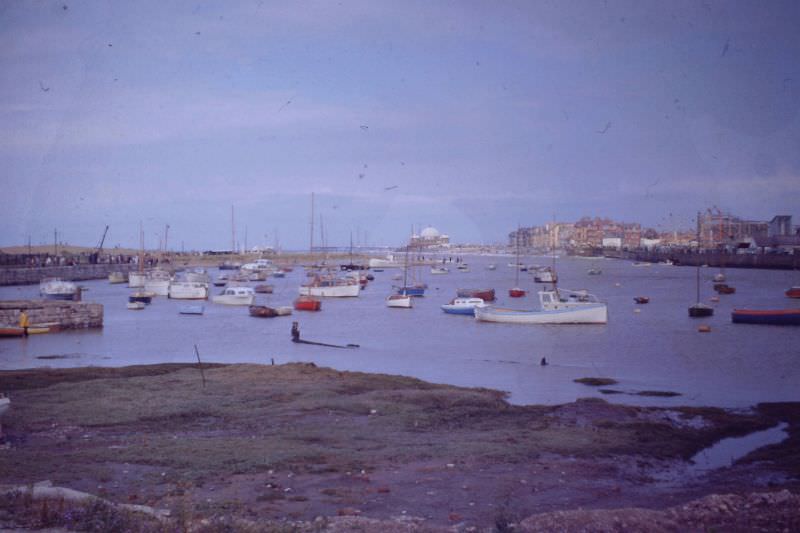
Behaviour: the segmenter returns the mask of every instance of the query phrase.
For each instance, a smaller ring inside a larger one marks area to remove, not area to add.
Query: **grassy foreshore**
[[[577,509],[666,508],[714,493],[747,493],[788,488],[796,491],[800,477],[800,404],[765,404],[745,414],[710,408],[659,409],[613,405],[600,400],[585,400],[560,406],[512,406],[496,391],[436,385],[405,377],[344,372],[302,364],[276,365],[205,365],[205,387],[200,369],[185,365],[161,365],[106,369],[29,370],[0,372],[0,390],[10,395],[13,404],[2,419],[7,447],[0,451],[0,470],[5,485],[24,485],[50,479],[55,485],[96,494],[112,502],[142,504],[171,511],[180,526],[203,530],[221,520],[250,520],[251,527],[334,528],[337,522],[314,518],[349,514],[389,521],[401,528],[470,527],[501,528],[539,513]],[[727,468],[700,476],[687,474],[686,459],[719,439],[773,426],[781,420],[789,422],[790,440],[760,451]],[[33,504],[21,512],[21,499],[5,496],[0,519],[32,526],[44,514]],[[731,517],[719,512],[709,523],[724,525]],[[798,522],[800,511],[785,518]],[[51,525],[63,525],[50,516]]]

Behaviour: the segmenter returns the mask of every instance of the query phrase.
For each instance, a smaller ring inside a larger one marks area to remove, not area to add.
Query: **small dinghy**
[[[130,301],[125,305],[127,305],[127,309],[132,310],[142,310],[144,309],[146,305],[144,302],[138,301]]]
[[[188,315],[203,315],[204,311],[204,305],[186,305],[179,308],[179,314]]]

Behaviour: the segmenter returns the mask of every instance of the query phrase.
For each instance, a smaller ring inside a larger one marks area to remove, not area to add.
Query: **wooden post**
[[[197,345],[195,343],[194,348],[198,362],[199,367],[201,374],[203,384],[203,388],[205,388],[206,382],[202,365]]]

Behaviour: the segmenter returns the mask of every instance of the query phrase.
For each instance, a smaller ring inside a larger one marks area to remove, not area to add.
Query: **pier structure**
[[[138,269],[137,264],[82,264],[70,266],[18,267],[6,268],[0,268],[0,286],[37,284],[44,278],[57,278],[67,281],[78,281],[107,278],[110,273],[116,271],[126,273]]]
[[[59,300],[8,300],[0,302],[0,326],[16,326],[19,322],[20,314],[24,311],[28,318],[31,327],[48,326],[53,329],[74,329],[99,328],[103,326],[104,309],[102,304],[85,302],[78,302]]]

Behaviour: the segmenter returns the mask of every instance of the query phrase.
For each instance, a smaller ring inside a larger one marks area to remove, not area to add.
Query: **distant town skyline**
[[[0,144],[1,186],[0,246],[52,243],[55,228],[69,244],[94,246],[108,224],[107,246],[138,247],[141,220],[148,248],[156,248],[169,224],[169,249],[226,249],[232,244],[231,205],[235,210],[237,240],[295,250],[309,248],[310,198],[314,191],[317,234],[320,217],[330,245],[364,244],[397,246],[407,241],[412,227],[434,226],[456,243],[504,243],[513,228],[588,217],[607,217],[661,230],[692,228],[695,214],[713,206],[746,219],[767,220],[778,214],[800,219],[800,35],[800,3],[579,1],[549,4],[525,2],[401,3],[345,0],[341,2],[233,2],[216,5],[88,2],[7,2],[0,5]]]

